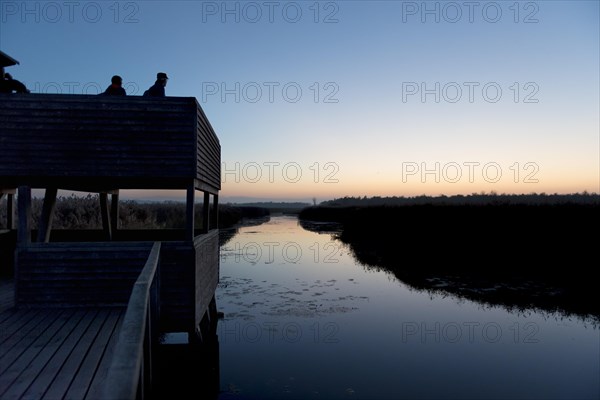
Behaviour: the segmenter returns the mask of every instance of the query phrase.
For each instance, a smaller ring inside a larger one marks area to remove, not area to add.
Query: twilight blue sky
[[[0,1],[0,49],[22,63],[6,70],[35,92],[96,93],[107,86],[113,73],[122,76],[130,95],[140,95],[162,70],[170,75],[167,96],[196,96],[222,142],[223,201],[250,198],[294,200],[325,199],[344,196],[469,194],[474,192],[523,193],[600,192],[599,86],[600,10],[598,1],[456,1],[168,1]]]

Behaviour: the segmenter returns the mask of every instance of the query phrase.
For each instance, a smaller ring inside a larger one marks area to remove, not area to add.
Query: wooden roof
[[[15,65],[19,64],[19,62],[5,53],[1,51],[0,52],[0,67],[12,66]]]

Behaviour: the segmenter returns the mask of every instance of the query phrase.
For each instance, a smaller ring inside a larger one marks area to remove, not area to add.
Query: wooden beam
[[[42,212],[40,217],[37,242],[47,243],[49,242],[53,219],[56,202],[57,194],[57,188],[47,188],[45,191],[45,195],[44,199]]]
[[[118,231],[119,225],[119,192],[117,189],[116,193],[112,193],[111,198],[111,221],[112,235],[114,239],[117,229]]]
[[[0,202],[1,202],[4,195],[4,194],[1,190],[0,192]],[[7,229],[10,229],[10,227],[8,227],[8,211],[7,213]],[[8,199],[7,201],[7,210],[8,208]]]
[[[31,216],[31,188],[27,186],[20,186],[18,189],[18,229],[17,238],[19,246],[28,246],[31,242],[30,220]]]
[[[198,179],[195,179],[195,185],[196,189],[202,191],[206,191],[210,193],[215,194],[219,193],[219,190],[212,186],[206,184]]]
[[[219,213],[219,196],[217,195],[213,195],[213,209],[211,221],[212,223],[212,229],[218,229],[219,227],[218,223],[219,219],[218,217]]]
[[[193,186],[187,188],[186,205],[186,217],[185,240],[193,241],[194,236],[194,231],[195,225],[194,221],[195,201],[195,190]]]
[[[14,196],[18,190],[14,189],[0,188],[0,201],[4,195],[7,195],[7,212],[6,216],[7,222],[7,229],[10,230],[14,229],[15,218]]]
[[[203,209],[203,225],[202,229],[203,233],[207,233],[210,229],[210,195],[208,192],[204,192]]]
[[[14,229],[14,193],[9,193],[7,199],[7,229],[11,230]]]
[[[108,194],[103,192],[104,193],[100,193],[100,204],[103,230],[108,241],[112,241],[112,231],[111,226],[110,211],[108,201]]]

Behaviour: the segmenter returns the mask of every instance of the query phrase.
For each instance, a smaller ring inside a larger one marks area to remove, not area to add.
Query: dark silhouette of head
[[[166,73],[162,72],[158,72],[160,73],[157,73],[157,82],[163,84],[161,85],[166,86],[168,79],[169,79]]]
[[[116,75],[111,78],[111,83],[115,85],[122,85],[122,78],[120,76]]]

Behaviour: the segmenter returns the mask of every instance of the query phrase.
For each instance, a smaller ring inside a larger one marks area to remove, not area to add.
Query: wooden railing
[[[147,262],[134,285],[120,332],[109,373],[107,377],[103,399],[129,399],[144,398],[152,383],[153,357],[153,349],[158,341],[158,324],[160,312],[159,286],[161,242],[155,242]]]

